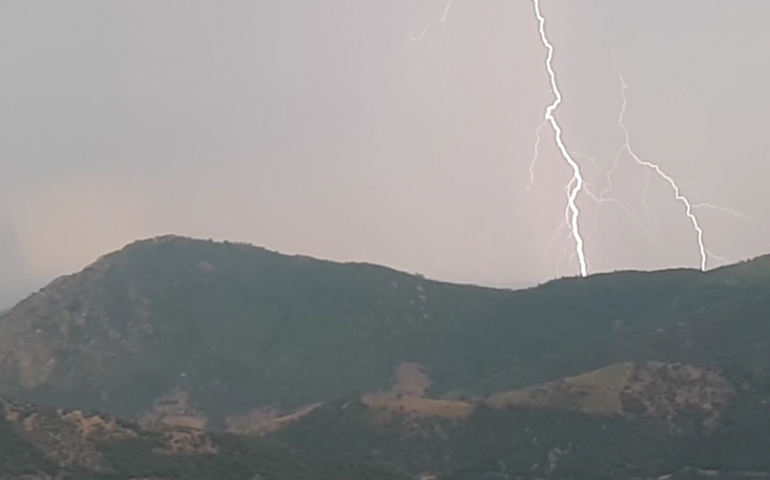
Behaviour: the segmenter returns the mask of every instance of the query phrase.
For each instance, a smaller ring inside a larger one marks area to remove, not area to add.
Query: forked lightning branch
[[[529,184],[522,193],[528,192],[535,184],[534,167],[539,155],[538,148],[542,140],[541,133],[544,127],[549,126],[553,132],[553,141],[562,159],[571,171],[572,176],[564,189],[566,193],[565,218],[556,234],[563,228],[570,230],[567,240],[574,240],[574,252],[572,257],[577,259],[579,274],[584,277],[588,275],[590,263],[585,253],[585,242],[580,223],[581,211],[578,204],[578,199],[583,192],[592,200],[601,204],[609,202],[617,205],[630,215],[630,210],[612,198],[605,198],[605,194],[611,189],[611,178],[617,166],[621,154],[625,152],[638,165],[655,174],[671,188],[672,196],[683,208],[684,217],[692,226],[694,240],[700,259],[699,266],[701,270],[706,270],[709,257],[719,258],[707,249],[704,238],[704,230],[694,210],[699,207],[716,209],[744,219],[748,218],[728,208],[703,203],[694,204],[683,194],[679,185],[659,164],[643,159],[631,148],[629,131],[624,121],[628,102],[626,93],[628,86],[617,66],[614,50],[612,54],[613,66],[621,84],[620,92],[622,104],[617,123],[624,135],[624,143],[618,152],[613,167],[607,175],[610,186],[598,195],[588,188],[579,163],[567,147],[563,138],[563,130],[557,119],[556,112],[563,101],[554,66],[555,47],[548,38],[546,27],[546,18],[541,9],[541,0],[531,0],[537,22],[540,40],[547,53],[544,64],[554,99],[545,109],[543,121],[536,131],[535,155],[531,162],[529,171],[530,175]],[[433,26],[440,25],[447,36],[446,22],[455,0],[448,0],[440,17],[424,26],[418,34],[410,34],[406,43],[411,46],[423,39]],[[574,154],[592,161],[590,157]]]

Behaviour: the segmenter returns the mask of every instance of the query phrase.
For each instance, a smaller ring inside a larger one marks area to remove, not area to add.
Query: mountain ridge
[[[385,474],[472,480],[493,474],[510,478],[610,478],[707,477],[714,468],[731,479],[770,471],[763,452],[769,449],[770,403],[770,260],[768,256],[707,272],[688,269],[647,272],[630,271],[556,280],[523,291],[453,284],[362,262],[339,263],[297,255],[291,256],[244,244],[168,236],[136,242],[102,257],[79,273],[60,277],[0,317],[0,395],[58,409],[102,412],[154,431],[169,429],[225,437],[233,449],[250,449],[253,441],[280,442],[320,466],[326,458],[338,465],[385,467]],[[131,455],[160,461],[144,447]],[[738,454],[739,439],[751,439],[753,446]],[[605,450],[612,460],[600,461],[590,452]]]
[[[470,388],[469,394],[489,394],[582,372],[565,367],[602,337],[618,344],[619,333],[628,334],[660,321],[650,317],[669,317],[701,300],[702,289],[732,289],[746,294],[745,282],[763,282],[769,256],[706,273],[685,269],[656,272],[624,272],[558,280],[521,291],[445,283],[370,264],[357,262],[339,263],[299,255],[289,256],[245,244],[202,241],[170,235],[137,242],[102,257],[79,273],[60,277],[0,317],[0,388],[20,398],[33,391],[32,400],[45,402],[48,378],[82,376],[84,371],[103,379],[115,374],[132,376],[134,382],[153,390],[152,382],[162,382],[167,394],[196,374],[211,381],[227,381],[212,373],[186,371],[219,362],[237,384],[255,374],[247,362],[269,362],[258,368],[301,370],[310,357],[323,362],[325,350],[348,356],[335,362],[339,371],[349,363],[366,362],[367,350],[355,345],[364,342],[373,349],[389,347],[388,359],[371,359],[376,365],[362,369],[357,381],[329,370],[325,383],[337,382],[326,396],[281,394],[263,400],[265,406],[280,400],[295,407],[343,395],[351,388],[369,392],[387,387],[396,364],[413,361],[433,369],[434,387],[446,391]],[[103,408],[112,413],[131,413],[92,397],[110,395],[108,389],[92,393],[88,408]],[[182,355],[162,378],[153,378],[153,362],[170,363],[169,351]],[[604,358],[585,363],[584,372],[625,359],[607,350]],[[516,345],[517,354],[511,353],[504,343],[505,336],[528,335],[528,340]],[[460,347],[475,342],[487,351],[480,364],[477,351]],[[287,389],[278,373],[270,380],[274,390]],[[98,371],[112,362],[116,369],[130,369],[123,374]],[[223,317],[228,333],[222,333],[215,317]],[[115,359],[122,355],[136,366],[128,367]],[[80,385],[72,393],[80,395],[92,385]],[[255,347],[267,351],[262,357],[249,352]],[[667,361],[687,361],[668,352]],[[223,350],[238,350],[242,355],[238,359]],[[127,358],[144,351],[144,361]],[[149,396],[162,397],[159,385]],[[651,352],[639,360],[658,360]],[[82,399],[73,398],[72,407],[82,406]],[[243,404],[241,413],[256,406]],[[321,383],[313,375],[303,380]],[[268,364],[289,361],[285,367]],[[69,395],[58,390],[59,399]],[[161,342],[164,349],[151,347]]]

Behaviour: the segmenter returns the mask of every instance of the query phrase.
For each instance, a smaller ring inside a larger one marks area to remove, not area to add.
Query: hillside
[[[404,480],[408,479],[471,480],[499,477],[510,479],[646,479],[770,479],[770,429],[769,389],[756,384],[737,387],[720,372],[686,365],[647,362],[619,364],[541,385],[501,393],[482,399],[431,399],[425,394],[430,377],[416,364],[402,364],[395,372],[390,390],[328,402],[275,430],[256,435],[211,432],[146,422],[142,425],[91,412],[58,409],[0,399],[0,480],[71,479],[85,480],[152,479],[178,480],[243,479],[338,479]]]
[[[477,480],[498,477],[509,479],[610,479],[647,478],[741,480],[770,478],[767,394],[739,394],[716,372],[699,371],[687,366],[649,363],[612,366],[592,373],[481,400],[438,400],[425,397],[420,388],[420,370],[411,365],[398,368],[391,391],[329,402],[269,435],[241,435],[123,421],[101,414],[41,407],[26,402],[0,401],[0,480],[108,480],[139,479],[194,480],[227,479],[404,480],[408,479]],[[636,399],[656,400],[651,406],[672,406],[692,392],[708,393],[713,388],[716,394],[710,402],[689,404],[690,409],[645,411],[632,407]],[[595,409],[596,403],[585,399],[598,396],[619,401],[614,407]],[[534,389],[547,400],[533,405]],[[625,385],[615,390],[616,381]]]
[[[414,401],[412,409],[383,409],[352,401],[330,403],[270,437],[291,445],[308,458],[343,460],[349,462],[370,462],[403,468],[407,472],[436,474],[440,479],[523,478],[583,479],[676,478],[770,478],[768,393],[766,389],[761,394],[744,392],[730,397],[729,404],[719,408],[719,419],[714,422],[713,411],[683,404],[674,416],[650,414],[633,408],[633,402],[621,402],[628,411],[620,414],[553,404],[546,406],[500,406],[490,402],[481,402],[461,417],[441,415],[441,409],[431,412]],[[671,388],[667,394],[652,396],[660,400],[676,398],[688,389]]]
[[[114,480],[137,479],[194,480],[237,480],[259,478],[282,480],[311,479],[349,479],[404,480],[406,476],[386,467],[365,462],[349,463],[310,458],[299,454],[290,447],[274,440],[245,437],[228,434],[206,433],[190,429],[165,427],[151,428],[93,413],[39,407],[32,404],[0,400],[0,480],[22,479],[27,480]]]
[[[732,369],[745,373],[768,363],[769,305],[770,257],[703,274],[689,269],[650,273],[628,272],[556,281],[530,290],[512,291],[442,283],[372,265],[336,263],[276,253],[247,245],[201,241],[172,236],[137,242],[94,263],[80,273],[59,278],[0,317],[0,393],[44,404],[101,411],[134,419],[172,417],[186,425],[222,429],[247,416],[273,417],[353,394],[387,390],[396,366],[413,362],[428,370],[431,380],[428,394],[435,397],[450,394],[478,397],[547,382],[621,362],[662,361]]]
[[[490,478],[756,478],[770,477],[770,322],[770,256],[705,273],[685,269],[650,273],[626,272],[557,281],[520,292],[447,284],[368,264],[343,264],[281,254],[248,245],[202,241],[170,236],[137,242],[104,257],[77,274],[59,278],[0,317],[0,394],[23,401],[4,401],[5,423],[0,424],[0,450],[15,453],[0,461],[0,478],[154,478],[177,479],[220,478],[432,478],[463,480]]]

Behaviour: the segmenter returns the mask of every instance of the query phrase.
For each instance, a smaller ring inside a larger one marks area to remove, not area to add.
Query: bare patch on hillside
[[[113,419],[103,417],[99,415],[91,415],[78,411],[66,412],[59,410],[45,414],[38,412],[32,412],[6,402],[5,407],[5,417],[18,433],[41,449],[48,457],[62,467],[82,467],[97,471],[104,469],[104,460],[102,455],[94,446],[94,440],[102,441],[137,437],[132,429],[123,427]]]
[[[176,388],[171,392],[157,400],[152,409],[143,416],[142,423],[150,425],[164,425],[174,427],[181,427],[199,430],[205,429],[209,421],[208,417],[198,410],[193,407],[190,403],[190,396],[188,392],[180,388]]]
[[[405,362],[400,364],[395,368],[392,392],[402,396],[421,397],[425,397],[427,391],[433,383],[426,371],[424,367],[416,363]]]
[[[427,398],[427,391],[432,382],[424,367],[415,363],[401,363],[395,369],[392,388],[388,391],[363,396],[362,401],[366,406],[381,413],[404,416],[415,418],[436,417],[454,419],[465,419],[475,410],[476,405],[472,403],[453,400]]]
[[[80,411],[63,412],[59,411],[61,418],[70,423],[73,427],[75,432],[84,440],[89,440],[97,437],[102,440],[109,439],[131,438],[136,436],[134,431],[120,426],[114,418],[108,418],[98,415],[87,415]]]
[[[714,426],[719,417],[719,413],[734,394],[734,387],[716,372],[689,365],[650,362],[642,364],[624,363],[611,365],[588,373],[539,385],[493,395],[486,400],[486,404],[497,409],[516,407],[537,408],[555,408],[579,410],[589,414],[618,415],[638,414],[673,421],[684,411],[695,411],[704,417],[704,426]]]
[[[229,430],[234,433],[263,435],[275,432],[289,424],[298,420],[304,417],[312,412],[323,404],[317,403],[302,407],[294,411],[288,413],[281,410],[275,405],[256,409],[245,415],[232,415],[224,418]]]
[[[389,398],[385,395],[367,395],[362,398],[362,402],[369,408],[386,410],[390,413],[414,417],[436,417],[454,419],[463,419],[468,417],[475,409],[476,405],[471,403],[458,401],[412,397]]]
[[[623,410],[620,399],[620,395],[634,366],[629,363],[622,363],[606,367],[574,377],[570,377],[541,385],[495,394],[488,398],[486,402],[489,406],[498,409],[514,407],[575,409],[594,414],[621,414]]]

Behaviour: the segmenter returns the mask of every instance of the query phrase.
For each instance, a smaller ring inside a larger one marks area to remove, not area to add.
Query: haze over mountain
[[[328,461],[351,468],[374,468],[386,476],[429,474],[445,478],[477,478],[498,473],[511,478],[652,478],[667,474],[724,478],[769,477],[770,377],[770,255],[706,273],[685,269],[646,273],[625,272],[554,281],[533,289],[514,291],[448,284],[370,264],[339,264],[298,255],[290,256],[247,245],[168,236],[141,241],[99,259],[80,273],[59,278],[0,317],[0,395],[52,407],[96,411],[143,423],[149,443],[131,450],[126,443],[118,450],[165,473],[162,478],[205,478],[206,467],[186,473],[152,453],[161,432],[189,432],[207,445],[203,431],[231,433],[220,441],[232,446],[192,455],[207,461],[221,462],[260,439],[276,442],[316,468]],[[20,435],[26,423],[7,413],[12,431]],[[259,461],[232,472],[260,472]],[[35,444],[49,456],[51,447]]]

